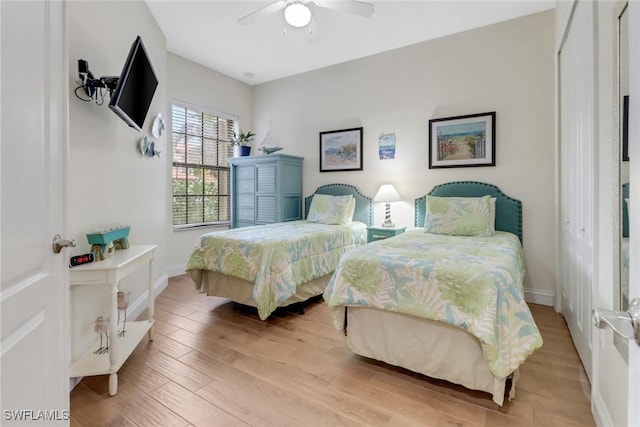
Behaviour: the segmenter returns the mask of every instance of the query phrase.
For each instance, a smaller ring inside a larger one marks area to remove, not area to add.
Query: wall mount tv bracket
[[[102,93],[99,99],[97,93],[99,89],[106,89],[110,96],[117,87],[119,76],[103,76],[96,79],[89,68],[88,61],[79,58],[78,63],[78,82],[80,86],[76,88],[75,94],[80,100],[87,101],[95,100],[100,105],[105,97]],[[84,99],[78,95],[78,90],[83,89],[85,94],[91,99]]]

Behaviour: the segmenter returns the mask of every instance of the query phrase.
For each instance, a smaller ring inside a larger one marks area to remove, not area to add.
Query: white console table
[[[158,245],[134,245],[127,249],[117,250],[105,260],[70,268],[69,275],[71,286],[90,285],[110,285],[111,292],[109,336],[109,352],[104,354],[93,354],[100,346],[99,339],[79,358],[71,364],[70,377],[76,377],[109,374],[109,393],[112,397],[117,393],[118,381],[117,372],[145,335],[148,333],[149,340],[153,340],[154,294],[152,279],[152,271],[154,251]],[[148,320],[126,322],[126,335],[121,337],[117,335],[117,322],[118,316],[117,299],[118,287],[120,280],[143,266],[148,266]]]

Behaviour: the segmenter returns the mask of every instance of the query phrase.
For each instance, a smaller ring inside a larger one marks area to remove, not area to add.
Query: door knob
[[[56,234],[53,239],[52,246],[53,251],[56,255],[57,254],[61,252],[62,248],[67,247],[75,247],[76,243],[74,239],[70,240],[66,240],[61,238],[60,234]]]
[[[594,325],[598,328],[602,329],[608,326],[619,336],[628,340],[633,339],[640,347],[640,298],[635,298],[630,302],[628,311],[616,311],[594,308],[592,311],[592,318]]]

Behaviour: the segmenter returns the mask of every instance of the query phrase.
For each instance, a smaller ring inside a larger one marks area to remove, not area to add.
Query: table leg
[[[151,324],[154,320],[154,305],[155,297],[154,293],[152,275],[152,271],[154,263],[153,255],[149,262],[148,277],[148,292],[149,298],[148,307],[147,312],[148,310],[148,320]],[[150,341],[153,341],[153,324],[148,331],[148,337]]]
[[[112,396],[116,395],[118,386],[118,377],[116,372],[110,374],[109,379],[109,395]]]
[[[118,282],[112,283],[111,296],[110,319],[109,326],[109,350],[108,350],[110,366],[110,370],[114,372],[117,362],[117,349],[118,345],[117,338],[117,333],[118,311],[117,304]]]

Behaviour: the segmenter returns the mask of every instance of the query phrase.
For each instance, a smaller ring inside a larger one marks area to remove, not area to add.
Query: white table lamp
[[[391,220],[390,207],[390,203],[402,200],[400,196],[394,187],[390,184],[383,184],[379,189],[375,196],[373,200],[377,202],[385,202],[385,220],[381,227],[395,227],[395,224]]]

